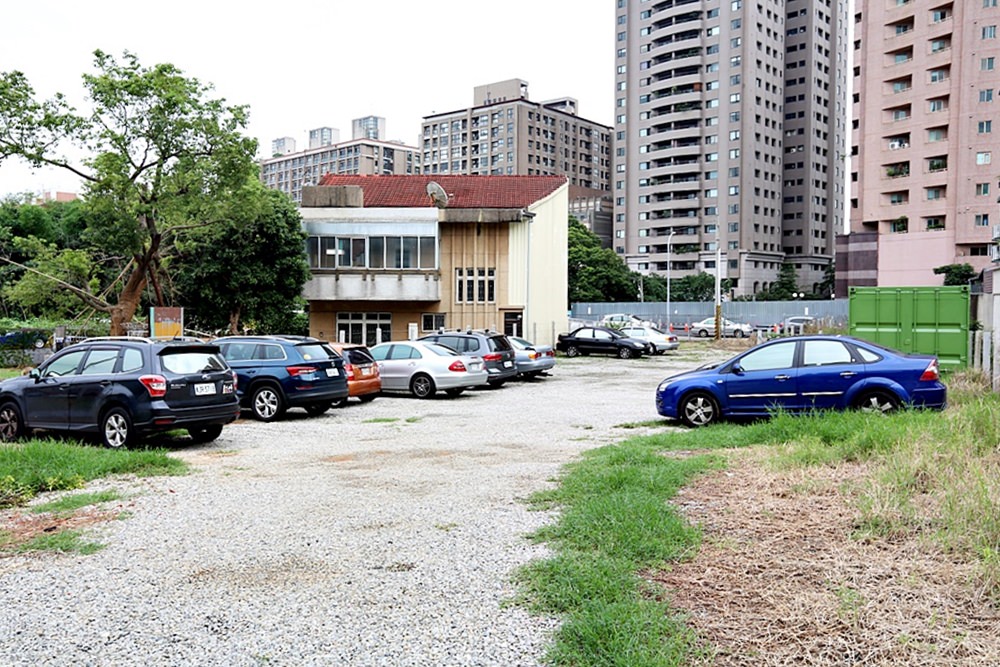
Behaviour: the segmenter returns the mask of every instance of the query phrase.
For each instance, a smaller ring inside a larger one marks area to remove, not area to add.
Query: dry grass
[[[731,452],[729,469],[697,480],[681,491],[676,500],[690,520],[703,526],[706,540],[694,560],[646,576],[665,585],[674,606],[689,613],[688,624],[716,651],[708,663],[719,667],[739,665],[858,665],[957,666],[1000,665],[1000,611],[974,589],[975,564],[951,559],[929,541],[915,538],[869,541],[852,538],[859,514],[855,509],[855,490],[863,487],[868,471],[865,464],[843,464],[833,467],[772,471],[764,462],[769,453],[763,450]]]

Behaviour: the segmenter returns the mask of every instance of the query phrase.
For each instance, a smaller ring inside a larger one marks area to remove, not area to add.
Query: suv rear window
[[[296,348],[299,352],[304,360],[327,360],[332,358],[331,352],[323,344],[306,344],[304,345],[297,345]]]
[[[344,350],[344,353],[348,361],[353,364],[367,364],[374,363],[374,360],[370,354],[364,350],[359,348],[352,348]]]
[[[217,353],[209,352],[189,351],[191,350],[172,352],[168,350],[161,354],[161,366],[166,371],[178,374],[186,374],[224,370],[227,365]]]
[[[503,350],[509,350],[513,349],[506,337],[500,336],[488,337],[488,341],[490,351]]]

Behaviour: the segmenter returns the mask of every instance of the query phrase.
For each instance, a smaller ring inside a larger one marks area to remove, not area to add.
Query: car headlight
[[[664,391],[664,390],[675,381],[671,379],[666,379],[660,382],[657,388],[657,393]]]

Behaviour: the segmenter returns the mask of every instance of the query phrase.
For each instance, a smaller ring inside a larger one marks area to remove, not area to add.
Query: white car
[[[456,397],[466,389],[486,384],[489,376],[482,357],[458,354],[450,348],[437,343],[422,341],[400,341],[383,343],[370,348],[370,354],[377,362],[382,382],[382,392],[395,392],[410,393],[419,398],[431,398],[441,389],[450,397]]]
[[[633,315],[624,313],[616,313],[612,314],[608,314],[602,317],[601,322],[602,326],[608,326],[616,328],[621,328],[627,326],[653,326],[652,322],[646,321]]]
[[[679,348],[679,340],[677,336],[671,333],[665,332],[655,327],[647,326],[626,326],[621,329],[623,334],[630,337],[640,339],[646,342],[651,354],[662,354],[667,351]]]
[[[752,332],[751,324],[739,323],[723,318],[722,319],[722,337],[735,337],[739,338],[749,336]],[[715,335],[715,317],[709,317],[692,325],[690,330],[692,335],[700,337],[707,337]]]

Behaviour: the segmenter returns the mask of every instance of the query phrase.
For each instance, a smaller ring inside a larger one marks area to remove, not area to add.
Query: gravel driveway
[[[544,547],[530,544],[525,535],[552,519],[551,514],[527,511],[522,499],[549,485],[562,466],[583,451],[645,431],[621,428],[621,424],[655,421],[654,389],[661,377],[720,356],[693,342],[672,355],[628,361],[596,358],[560,359],[551,376],[537,381],[509,383],[500,390],[476,390],[455,399],[418,400],[406,397],[381,397],[365,406],[355,402],[311,420],[298,410],[273,425],[240,420],[209,446],[179,447],[175,454],[192,464],[193,473],[183,477],[102,481],[93,488],[117,488],[127,496],[120,504],[128,517],[89,529],[106,548],[90,556],[43,554],[0,558],[0,665],[429,665],[538,665],[556,622],[504,603],[515,593],[509,577],[520,564],[545,555]]]

